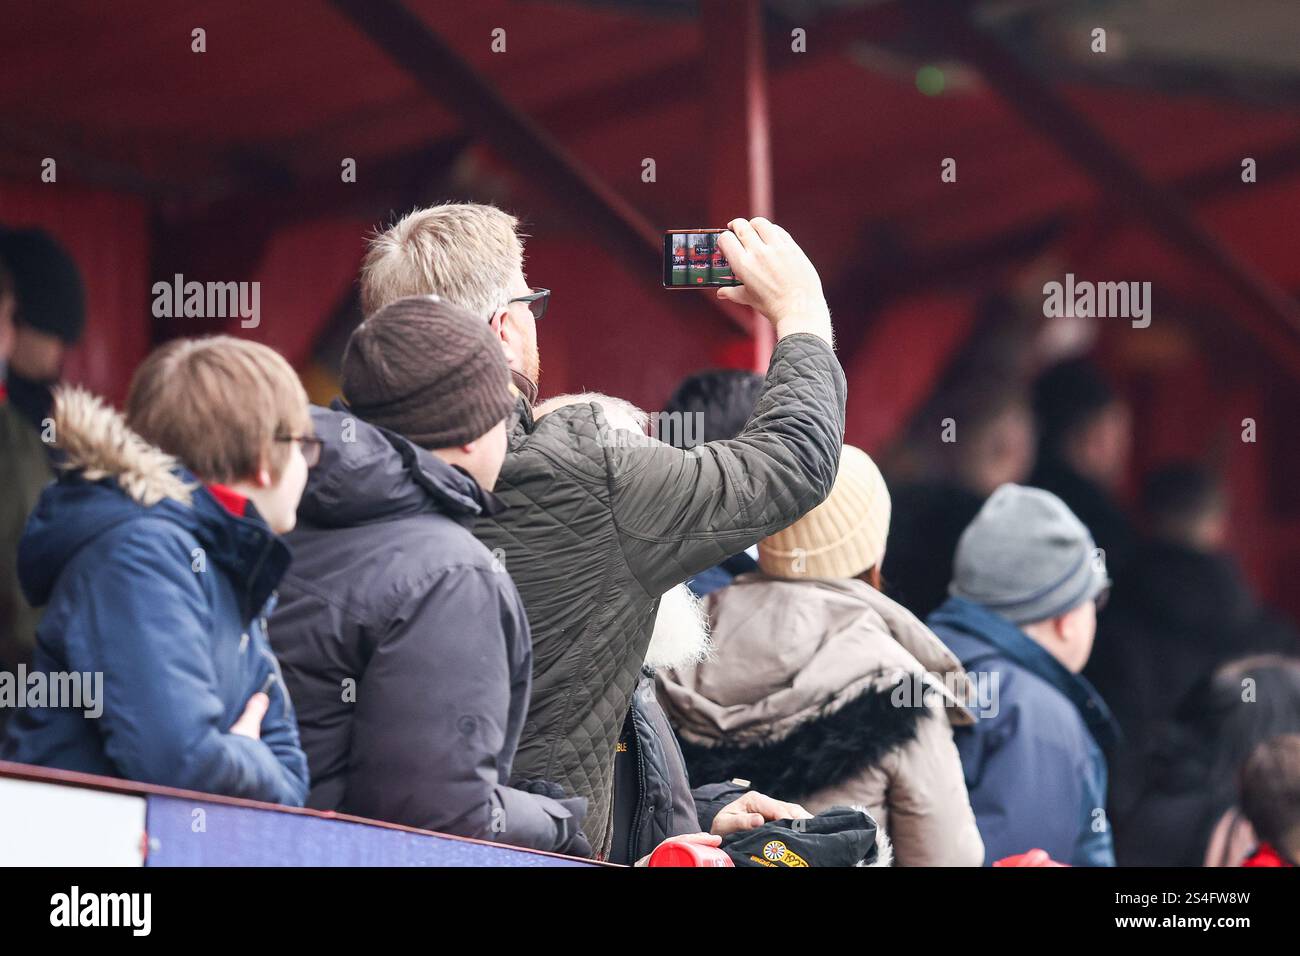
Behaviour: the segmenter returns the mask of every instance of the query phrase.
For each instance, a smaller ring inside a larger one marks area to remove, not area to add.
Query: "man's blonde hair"
[[[508,284],[523,262],[523,246],[516,229],[519,220],[494,206],[474,203],[449,203],[415,210],[372,239],[361,270],[361,302],[364,315],[368,317],[393,301],[410,296],[435,294],[462,307],[486,321],[509,303]]]
[[[306,392],[290,364],[277,352],[267,346],[228,336],[178,339],[161,346],[147,357],[133,377],[126,403],[127,423],[139,436],[173,456],[206,482],[230,483],[255,477],[265,454],[277,482],[292,449],[290,443],[276,441],[277,437],[310,435],[311,423]]]

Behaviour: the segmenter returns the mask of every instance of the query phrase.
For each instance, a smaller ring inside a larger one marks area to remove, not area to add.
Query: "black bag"
[[[877,824],[867,812],[837,805],[809,819],[771,821],[757,828],[731,834],[723,838],[722,846],[737,867],[846,867],[874,864],[878,854],[876,840]]]

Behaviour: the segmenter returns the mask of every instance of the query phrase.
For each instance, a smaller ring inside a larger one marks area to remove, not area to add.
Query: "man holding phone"
[[[373,240],[361,276],[362,306],[367,315],[403,296],[436,293],[480,315],[500,340],[521,398],[496,492],[508,506],[501,514],[478,521],[474,533],[502,559],[521,592],[532,629],[534,653],[533,695],[515,765],[517,779],[546,780],[589,799],[586,833],[601,858],[610,852],[614,752],[651,635],[659,599],[668,589],[797,520],[825,498],[835,478],[844,430],[846,380],[833,351],[830,316],[816,269],[785,230],[763,218],[733,220],[716,242],[742,285],[717,289],[717,297],[753,307],[773,323],[778,339],[753,417],[738,437],[681,450],[657,441],[620,442],[598,402],[569,405],[534,422],[539,362],[535,323],[545,312],[549,292],[530,289],[522,271],[523,252],[515,218],[490,205],[447,204],[413,212]],[[778,805],[749,797],[749,807],[761,819],[779,816]]]

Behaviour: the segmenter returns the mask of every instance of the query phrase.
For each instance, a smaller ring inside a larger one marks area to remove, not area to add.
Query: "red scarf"
[[[244,517],[247,512],[248,498],[234,490],[224,485],[215,483],[207,485],[208,490],[218,502],[232,514],[238,517]]]
[[[1241,865],[1245,867],[1281,867],[1292,868],[1296,865],[1288,861],[1272,847],[1266,843],[1262,843],[1257,849],[1254,854],[1247,858]]]

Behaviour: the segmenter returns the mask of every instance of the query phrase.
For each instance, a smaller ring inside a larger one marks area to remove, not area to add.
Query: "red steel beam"
[[[919,295],[905,301],[896,301],[879,311],[865,331],[861,347],[851,352],[841,351],[841,360],[850,381],[872,383],[869,389],[849,389],[847,407],[849,430],[847,439],[875,456],[886,452],[918,414],[955,359],[962,354],[979,326],[974,300],[967,294],[940,292]]]
[[[191,200],[188,206],[166,213],[167,223],[193,222],[198,229],[223,228],[222,218],[246,215],[250,202],[274,210],[277,222],[290,223],[349,208],[366,214],[376,208],[398,208],[404,204],[391,197],[407,188],[401,184],[427,178],[424,171],[450,153],[459,153],[468,141],[463,129],[435,141],[421,143],[369,161],[364,181],[340,187],[337,174],[296,184],[293,189],[227,192],[197,206],[192,202],[194,190],[179,186],[173,200]],[[537,110],[541,126],[559,138],[588,133],[633,109],[674,108],[658,94],[700,68],[700,53],[696,49],[663,65],[631,70],[611,82],[569,94]],[[907,25],[900,7],[888,4],[822,16],[813,21],[807,53],[792,54],[788,24],[783,21],[765,37],[763,60],[770,76],[840,54],[861,36],[890,37]],[[370,107],[289,138],[268,142],[267,152],[288,167],[287,155],[315,152],[323,156],[333,155],[331,144],[363,120],[375,118]],[[413,109],[428,94],[421,89],[383,108],[394,115]],[[723,102],[735,100],[735,85],[727,86]],[[133,179],[126,191],[139,191]],[[122,175],[138,175],[125,166]],[[730,207],[732,214],[742,207]]]
[[[625,71],[608,82],[576,90],[538,108],[534,114],[541,126],[558,139],[567,141],[595,131],[633,111],[643,114],[678,108],[672,97],[664,97],[661,91],[679,86],[682,76],[693,75],[700,69],[700,50],[692,49],[668,62],[644,67],[629,62]],[[765,61],[770,77],[842,54],[865,36],[879,41],[895,36],[909,23],[900,6],[893,3],[822,15],[811,21],[799,20],[809,31],[807,52],[792,52],[790,30],[799,24],[768,12]],[[267,144],[273,155],[282,156],[314,152],[333,157],[339,136],[349,136],[358,124],[389,116],[403,116],[420,105],[427,95],[422,89],[389,102],[379,108],[364,107],[303,132]],[[735,88],[728,88],[726,102],[734,99]]]
[[[626,259],[638,275],[660,275],[661,233],[629,202],[580,161],[531,118],[515,108],[489,81],[399,0],[330,0],[330,4],[392,59],[428,93],[457,114],[468,129],[492,145],[508,162],[517,162],[529,176],[547,184],[572,209],[610,240],[612,251]],[[710,297],[680,296],[683,307],[724,315],[733,323],[736,316]]]
[[[708,146],[707,165],[709,178],[708,207],[711,225],[721,226],[737,216],[774,218],[770,130],[765,70],[763,12],[760,0],[703,0],[700,19],[703,39],[707,97]],[[750,320],[754,342],[753,369],[766,371],[775,341],[774,330],[766,318],[755,313]]]
[[[944,48],[975,66],[1001,97],[1029,123],[1080,165],[1118,205],[1136,210],[1170,244],[1190,260],[1220,278],[1245,308],[1235,314],[1238,320],[1290,373],[1300,377],[1300,306],[1277,285],[1217,239],[1197,219],[1177,193],[1147,176],[1117,148],[1082,114],[1007,51],[1000,43],[971,23],[965,7],[940,0],[916,0],[908,9]]]

